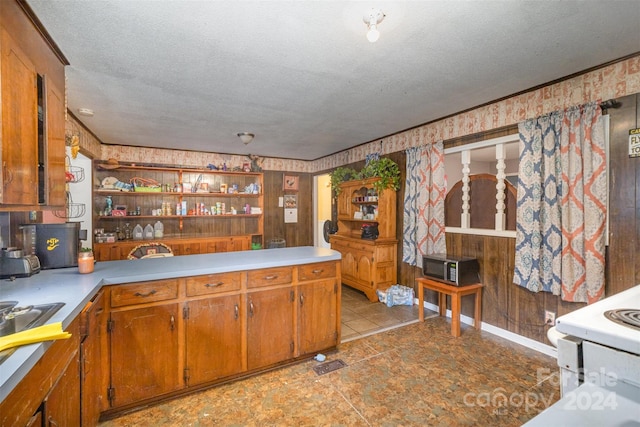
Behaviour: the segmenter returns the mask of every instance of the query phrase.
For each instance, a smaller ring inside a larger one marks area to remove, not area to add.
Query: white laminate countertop
[[[307,247],[291,247],[287,248],[181,256],[135,260],[100,262],[96,263],[94,272],[90,274],[79,274],[77,267],[48,270],[44,270],[28,278],[19,278],[13,281],[0,280],[0,301],[17,301],[20,306],[62,302],[66,304],[50,318],[47,324],[61,322],[65,329],[103,286],[107,285],[192,276],[243,270],[250,270],[284,266],[297,265],[341,259],[341,253],[327,248]],[[13,354],[0,364],[0,401],[4,400],[42,356],[52,342],[45,342],[18,347]]]

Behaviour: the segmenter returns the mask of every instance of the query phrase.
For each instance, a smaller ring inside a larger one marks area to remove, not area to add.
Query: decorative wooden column
[[[495,147],[496,151],[497,169],[496,179],[497,177],[496,188],[496,203],[495,226],[495,230],[502,231],[506,229],[506,216],[505,211],[506,207],[505,202],[506,196],[505,191],[506,187],[505,180],[505,170],[506,166],[505,162],[506,152],[504,144],[497,144]]]
[[[469,196],[470,188],[469,184],[470,180],[469,174],[470,174],[470,150],[463,150],[461,154],[462,171],[463,175],[462,180],[463,184],[462,189],[462,203],[461,224],[461,228],[470,228],[470,194]]]

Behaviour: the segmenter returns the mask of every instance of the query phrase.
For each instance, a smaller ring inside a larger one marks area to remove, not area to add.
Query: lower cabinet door
[[[77,351],[63,373],[51,390],[45,401],[44,407],[45,423],[46,426],[80,426],[81,413],[80,402],[80,377],[79,356]]]
[[[356,262],[357,278],[365,285],[373,287],[374,283],[373,276],[373,271],[372,254],[363,252],[355,252],[354,255]]]
[[[233,295],[192,301],[188,303],[188,317],[186,321],[186,366],[188,370],[188,386],[195,385],[238,373],[243,370],[242,345],[242,318],[244,311],[241,305],[241,295]]]
[[[339,288],[335,279],[330,279],[301,285],[298,292],[299,312],[299,355],[303,355],[333,347],[337,345],[338,335],[337,306],[338,308]]]
[[[283,288],[247,293],[247,336],[248,370],[256,369],[292,358],[294,354],[294,319],[293,315],[294,293],[293,287],[285,287]]]
[[[128,310],[111,313],[110,347],[111,351],[111,389],[109,394],[111,407],[118,407],[147,398],[153,397],[179,389],[182,385],[182,373],[179,364],[179,345],[178,318],[179,308],[177,303]]]

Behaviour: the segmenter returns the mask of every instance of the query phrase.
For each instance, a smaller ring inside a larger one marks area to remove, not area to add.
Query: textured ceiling
[[[627,1],[381,1],[251,1],[26,0],[72,65],[67,67],[68,108],[105,143],[312,160],[476,106],[640,51],[640,1]],[[381,35],[377,43],[368,43],[362,16],[373,6],[379,6],[387,16],[379,26]],[[245,147],[235,133],[245,131],[256,133],[254,141]],[[94,109],[95,117],[87,118],[76,114],[79,107]]]

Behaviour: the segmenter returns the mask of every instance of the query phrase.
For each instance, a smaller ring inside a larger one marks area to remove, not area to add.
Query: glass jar
[[[78,272],[82,274],[91,273],[94,271],[94,256],[92,250],[86,251],[86,250],[78,253]]]

